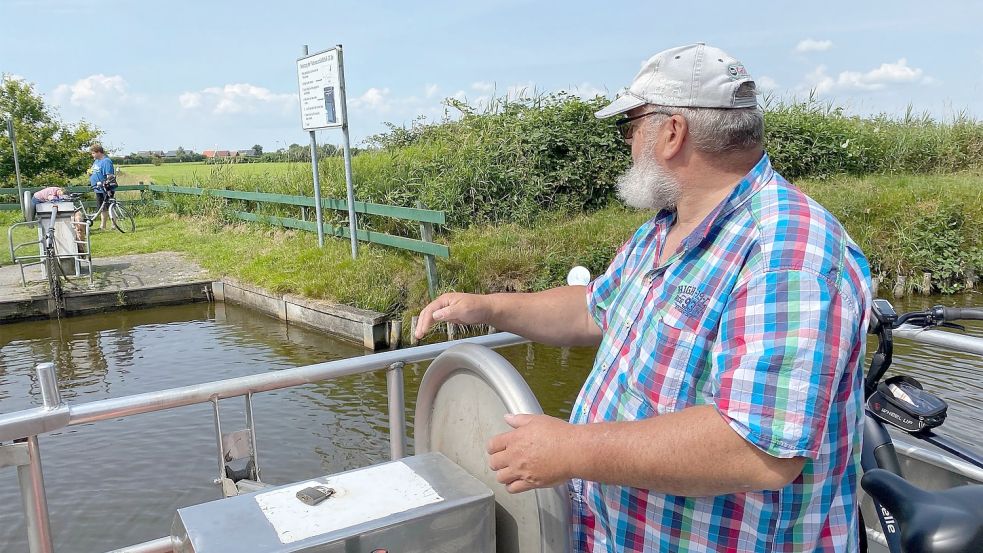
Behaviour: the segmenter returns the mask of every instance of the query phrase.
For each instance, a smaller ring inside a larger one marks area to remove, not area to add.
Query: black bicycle
[[[135,221],[133,217],[116,197],[112,192],[107,192],[108,196],[107,200],[98,207],[97,211],[90,216],[87,211],[84,205],[83,200],[84,195],[79,193],[68,195],[73,202],[76,212],[80,212],[87,225],[91,226],[93,221],[106,209],[110,219],[114,228],[122,233],[131,232],[135,231]]]
[[[941,327],[963,328],[953,322],[959,320],[983,320],[983,309],[934,307],[927,310],[898,315],[887,300],[877,299],[873,301],[870,332],[878,336],[878,347],[872,358],[864,383],[866,414],[862,455],[862,487],[872,499],[890,553],[956,553],[983,552],[983,485],[964,485],[940,491],[927,491],[912,484],[903,477],[902,465],[886,425],[892,426],[919,440],[929,443],[974,466],[983,469],[983,456],[963,444],[936,434],[934,430],[944,422],[947,409],[945,401],[925,390],[917,380],[909,376],[897,375],[881,381],[893,360],[893,331],[906,324],[924,328]],[[862,550],[867,551],[866,533],[861,515],[860,529]]]

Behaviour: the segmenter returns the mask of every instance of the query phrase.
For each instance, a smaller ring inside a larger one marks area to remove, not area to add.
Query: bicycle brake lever
[[[938,325],[937,326],[956,329],[965,332],[966,328],[962,325],[950,322],[945,322]]]

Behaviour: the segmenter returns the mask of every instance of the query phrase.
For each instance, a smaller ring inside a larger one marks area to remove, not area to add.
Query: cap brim
[[[624,94],[615,100],[606,107],[595,113],[596,118],[601,119],[620,114],[641,106],[645,104],[646,101],[631,94]]]

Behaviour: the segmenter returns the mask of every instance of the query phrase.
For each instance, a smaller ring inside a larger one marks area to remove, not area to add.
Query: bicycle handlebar
[[[925,327],[929,327],[960,320],[983,320],[983,309],[977,308],[959,308],[936,305],[924,311],[908,312],[889,320],[882,321],[889,324],[890,328],[897,328],[904,324],[910,324]]]
[[[943,321],[949,322],[959,320],[983,320],[983,309],[977,308],[965,308],[943,307],[941,308]]]
[[[923,311],[910,312],[898,315],[887,300],[875,299],[871,307],[871,323],[867,332],[878,335],[878,348],[872,357],[864,381],[865,397],[869,397],[875,390],[878,383],[892,363],[893,349],[892,330],[906,324],[927,328],[939,326],[958,320],[983,320],[983,308],[956,308],[937,305]]]

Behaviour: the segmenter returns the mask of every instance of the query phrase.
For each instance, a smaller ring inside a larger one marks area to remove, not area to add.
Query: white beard
[[[674,210],[679,198],[681,188],[677,179],[654,159],[650,157],[646,157],[635,163],[619,177],[616,183],[618,195],[626,204],[635,208],[659,211],[666,209]]]

